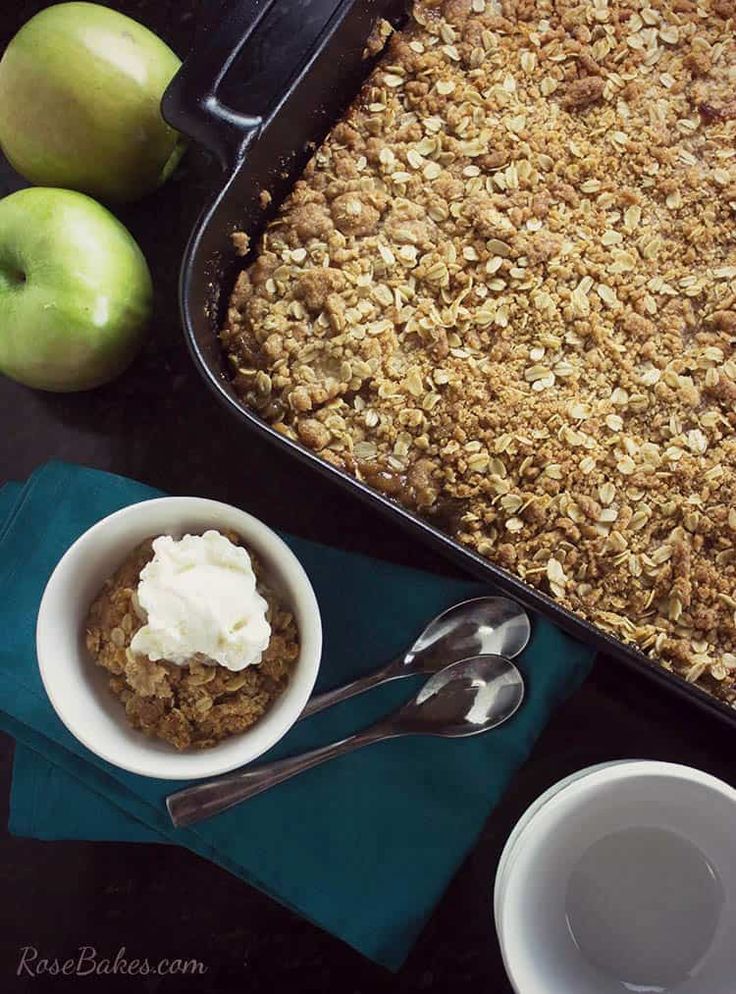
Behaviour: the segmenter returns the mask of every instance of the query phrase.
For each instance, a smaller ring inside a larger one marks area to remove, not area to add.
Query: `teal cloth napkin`
[[[9,828],[16,834],[44,839],[108,839],[169,842],[183,845],[256,886],[388,968],[397,968],[516,770],[523,763],[553,710],[585,678],[593,653],[542,619],[535,619],[532,641],[519,662],[529,684],[524,706],[508,724],[490,734],[461,741],[413,737],[381,743],[326,764],[193,828],[173,829],[163,804],[166,793],[183,786],[127,774],[92,755],[61,724],[46,698],[35,661],[34,626],[41,593],[54,566],[73,540],[100,518],[128,504],[161,495],[143,484],[91,469],[55,462],[38,469],[25,485],[6,484],[0,492],[0,725],[17,739]],[[405,646],[428,618],[451,603],[484,592],[484,585],[426,574],[286,536],[313,583],[323,614],[325,645],[318,689],[327,689],[369,671]],[[357,730],[407,699],[422,680],[418,678],[389,684],[296,725],[268,758],[295,753]]]

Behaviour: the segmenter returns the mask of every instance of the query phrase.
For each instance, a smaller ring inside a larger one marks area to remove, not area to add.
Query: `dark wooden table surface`
[[[608,659],[600,659],[586,684],[555,716],[457,875],[399,974],[390,974],[218,868],[185,851],[168,846],[69,842],[45,843],[8,837],[3,811],[0,988],[4,991],[74,989],[177,991],[224,994],[229,991],[346,994],[373,992],[466,991],[509,994],[491,919],[491,894],[496,860],[511,827],[532,799],[565,774],[593,763],[620,757],[658,758],[699,766],[736,784],[736,733]],[[86,394],[58,396],[32,392],[6,380],[0,380],[0,477],[21,479],[49,457],[72,460],[138,478],[174,494],[198,494],[236,503],[275,525],[305,536],[437,571],[449,571],[448,565],[382,518],[245,432],[204,388],[185,351],[176,306],[177,270],[185,239],[217,174],[207,157],[193,149],[173,182],[151,197],[121,213],[145,250],[156,279],[156,314],[150,344],[128,373],[108,387]],[[32,944],[45,956],[65,958],[85,944],[108,956],[125,946],[130,957],[195,957],[207,965],[206,975],[194,979],[165,977],[141,979],[17,978],[20,948]],[[183,55],[193,43],[205,0],[118,0],[111,4],[149,24]],[[0,47],[44,3],[34,0],[18,0],[0,7]],[[0,801],[7,806],[12,761],[12,741],[2,738]],[[0,165],[0,196],[18,184],[8,167]]]

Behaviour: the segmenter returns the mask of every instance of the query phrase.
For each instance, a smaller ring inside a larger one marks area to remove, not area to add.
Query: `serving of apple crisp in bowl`
[[[236,533],[224,535],[211,530],[200,536],[186,535],[177,540],[165,535],[137,546],[102,589],[90,608],[86,630],[86,645],[93,659],[111,674],[108,685],[121,702],[132,725],[179,748],[208,748],[229,736],[243,732],[261,718],[285,688],[299,653],[299,636],[293,614],[263,580],[261,563],[247,552]]]
[[[311,693],[321,658],[321,629],[319,609],[308,577],[289,547],[267,527],[238,508],[201,498],[173,497],[140,502],[112,514],[84,533],[62,558],[48,582],[38,615],[37,647],[40,670],[50,700],[67,728],[97,755],[132,772],[171,780],[211,776],[248,763],[278,741],[298,718]]]
[[[486,0],[418,0],[407,28],[391,37],[384,55],[346,116],[336,125],[267,229],[235,287],[221,336],[241,401],[285,435],[418,512],[467,546],[552,596],[563,607],[642,650],[663,666],[732,705],[736,700],[736,71],[736,7],[731,0],[627,0],[490,2]]]

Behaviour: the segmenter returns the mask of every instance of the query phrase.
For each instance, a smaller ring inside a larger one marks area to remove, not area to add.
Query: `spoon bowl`
[[[531,631],[529,618],[524,609],[516,602],[505,597],[487,596],[464,601],[452,606],[431,620],[403,657],[403,664],[411,673],[433,673],[453,662],[483,655],[495,655],[511,659],[521,653],[528,643]]]
[[[513,662],[501,655],[478,655],[454,663],[430,678],[413,698],[389,720],[405,734],[428,734],[446,737],[462,737],[482,733],[495,727],[510,718],[522,704],[525,689],[522,675]]]

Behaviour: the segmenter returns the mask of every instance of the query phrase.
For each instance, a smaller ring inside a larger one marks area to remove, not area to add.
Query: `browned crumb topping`
[[[299,642],[295,619],[263,581],[260,565],[251,554],[259,591],[268,604],[267,617],[272,629],[271,639],[259,665],[234,672],[222,666],[196,660],[184,666],[166,662],[154,662],[130,651],[130,642],[144,622],[137,613],[135,594],[141,571],[153,556],[152,539],[135,549],[105,585],[91,607],[87,622],[86,645],[95,662],[110,672],[109,687],[124,705],[127,718],[134,727],[170,743],[178,749],[209,747],[226,738],[244,731],[261,717],[285,688],[299,651]],[[235,534],[226,534],[236,544],[243,544]]]
[[[231,237],[233,247],[237,255],[242,256],[247,256],[250,250],[250,238],[245,232],[234,232]]]
[[[392,25],[383,18],[379,18],[375,24],[366,42],[363,57],[368,58],[375,57],[381,53],[387,41],[393,33],[394,29]]]
[[[592,0],[505,0],[496,8],[487,0],[418,0],[411,27],[391,39],[386,56],[343,121],[335,127],[263,238],[257,260],[238,280],[222,335],[240,396],[282,432],[437,521],[462,541],[556,598],[559,602],[729,701],[736,699],[736,216],[736,44],[733,0]]]

